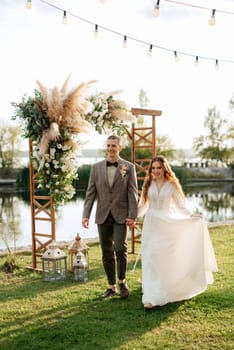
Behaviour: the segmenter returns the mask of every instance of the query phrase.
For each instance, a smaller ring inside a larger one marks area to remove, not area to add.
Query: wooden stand
[[[151,116],[151,126],[138,126],[133,123],[132,126],[131,134],[128,134],[132,142],[131,157],[131,162],[135,165],[138,183],[141,186],[142,186],[144,178],[146,174],[149,164],[151,160],[156,154],[156,116],[161,116],[162,111],[156,110],[137,108],[132,108],[131,111],[133,115],[137,117],[142,116]],[[142,221],[136,221],[136,228],[131,228],[131,253],[135,254],[135,244],[141,242],[141,235]],[[136,153],[137,149],[145,149],[150,151],[150,158],[137,158]],[[139,198],[141,193],[141,188],[140,186],[139,193]]]
[[[37,178],[38,174],[34,169],[33,164],[33,151],[35,146],[31,140],[29,140],[29,146],[30,164],[29,168],[30,174],[30,194],[31,216],[32,240],[32,266],[27,267],[34,270],[42,271],[41,259],[42,255],[47,248],[50,243],[55,240],[55,212],[53,200],[52,196],[46,195],[38,195],[36,189],[38,182]],[[40,222],[46,226],[43,229],[38,227]]]

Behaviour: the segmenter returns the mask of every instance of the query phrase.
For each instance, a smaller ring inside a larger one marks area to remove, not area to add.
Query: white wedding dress
[[[213,281],[213,277],[212,272],[218,271],[214,253],[206,222],[201,217],[191,217],[192,212],[185,205],[174,185],[167,180],[159,192],[153,180],[148,191],[148,204],[141,205],[142,201],[140,199],[138,215],[140,217],[145,215],[142,230],[142,244],[141,248],[142,262],[142,289],[143,293],[142,300],[143,304],[162,305],[172,302],[188,299],[203,292]]]

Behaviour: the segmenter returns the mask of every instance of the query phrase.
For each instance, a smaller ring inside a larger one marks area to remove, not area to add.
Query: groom
[[[101,298],[106,298],[111,297],[117,294],[116,283],[116,266],[117,268],[117,274],[120,293],[120,297],[125,300],[128,296],[129,292],[126,280],[127,258],[127,226],[133,225],[137,216],[138,194],[135,167],[132,163],[120,158],[119,154],[122,149],[122,142],[120,137],[116,135],[112,135],[107,138],[107,159],[101,161],[93,165],[91,169],[88,187],[84,204],[82,223],[83,227],[88,228],[91,211],[95,200],[97,200],[96,213],[95,221],[98,227],[99,238],[102,252],[102,261],[109,285],[106,291],[102,294]]]

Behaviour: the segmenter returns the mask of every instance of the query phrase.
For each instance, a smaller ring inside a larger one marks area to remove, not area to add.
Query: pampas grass
[[[84,115],[90,112],[92,105],[87,99],[88,94],[88,90],[92,84],[96,83],[96,80],[92,80],[88,82],[82,82],[79,86],[75,88],[70,91],[68,91],[69,76],[65,81],[60,91],[57,87],[51,89],[47,89],[40,81],[37,81],[37,84],[41,93],[44,102],[44,106],[50,119],[51,123],[53,122],[57,123],[60,127],[65,128],[74,125],[78,128],[79,122],[81,125],[79,131],[83,131],[83,126],[90,127],[90,125],[84,120]]]
[[[55,141],[59,139],[61,135],[60,134],[59,127],[57,123],[56,122],[52,122],[50,125],[50,127],[43,135],[39,144],[39,155],[43,155],[46,153],[47,153],[49,145],[51,141]]]
[[[91,126],[89,122],[85,120],[84,116],[90,112],[92,108],[92,105],[87,98],[90,86],[96,82],[96,80],[92,80],[88,82],[83,82],[76,87],[69,91],[68,87],[70,76],[68,76],[61,88],[55,87],[51,89],[47,89],[41,82],[37,80],[38,87],[42,96],[43,104],[42,108],[46,111],[51,123],[49,129],[44,132],[41,138],[39,148],[39,152],[41,155],[47,152],[50,142],[58,140],[61,135],[66,136],[66,133],[75,134],[82,133],[86,133],[90,131]],[[73,148],[75,147],[75,142],[69,141]]]
[[[127,105],[124,101],[120,100],[112,100],[108,105],[108,109],[111,114],[113,119],[115,120],[124,121],[130,121],[134,122],[136,118],[132,114],[129,110],[128,106]]]

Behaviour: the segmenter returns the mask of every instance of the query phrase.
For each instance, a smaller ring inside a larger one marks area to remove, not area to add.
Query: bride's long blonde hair
[[[151,160],[147,173],[144,180],[142,191],[143,198],[144,202],[146,202],[148,198],[148,190],[150,185],[152,181],[152,167],[154,162],[159,162],[163,168],[164,174],[165,179],[173,183],[183,199],[185,199],[185,195],[181,186],[178,179],[175,174],[172,170],[168,162],[164,156],[160,155],[158,155]]]

